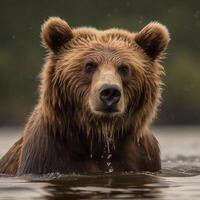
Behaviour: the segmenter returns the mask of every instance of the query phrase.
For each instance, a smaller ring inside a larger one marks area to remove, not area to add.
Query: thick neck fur
[[[105,118],[93,119],[86,118],[82,113],[75,110],[73,112],[66,109],[64,115],[54,108],[49,109],[50,105],[46,105],[38,106],[38,110],[40,110],[40,112],[38,112],[39,116],[44,123],[42,123],[45,127],[42,128],[47,131],[49,135],[53,135],[54,137],[59,138],[61,142],[66,144],[66,146],[74,148],[78,145],[85,148],[76,148],[80,150],[86,149],[88,156],[99,157],[103,154],[108,154],[117,151],[121,148],[121,142],[126,140],[124,138],[129,138],[135,141],[139,141],[140,139],[147,130],[146,126],[140,125],[146,123],[146,118],[142,118],[138,121],[131,121],[127,119],[119,118],[109,120]],[[76,115],[78,112],[82,117]],[[141,129],[142,126],[145,129]],[[43,109],[41,113],[41,109]],[[76,150],[73,151],[76,152]]]

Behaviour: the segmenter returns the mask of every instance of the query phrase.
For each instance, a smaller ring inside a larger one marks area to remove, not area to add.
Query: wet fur
[[[19,175],[32,173],[35,174],[41,174],[54,172],[67,173],[77,173],[115,171],[156,171],[161,168],[159,147],[157,141],[153,135],[149,133],[149,125],[155,116],[157,108],[160,102],[162,84],[161,77],[164,73],[162,67],[159,63],[169,41],[169,36],[166,28],[158,23],[151,23],[139,33],[131,33],[127,31],[116,29],[111,29],[104,31],[100,31],[93,28],[79,28],[71,30],[66,22],[58,18],[51,18],[42,26],[42,34],[43,44],[48,50],[48,54],[41,75],[40,96],[39,101],[27,123],[24,132],[23,138],[18,141],[0,161],[0,173]],[[83,76],[83,71],[80,69],[85,58],[90,56],[96,59],[100,62],[104,62],[104,57],[100,57],[107,50],[112,52],[115,56],[106,58],[111,62],[116,63],[121,56],[134,66],[132,70],[134,77],[123,83],[126,106],[125,112],[118,116],[109,117],[101,115],[97,116],[92,113],[87,102],[90,91],[90,86],[91,80]],[[107,165],[109,161],[112,165]]]

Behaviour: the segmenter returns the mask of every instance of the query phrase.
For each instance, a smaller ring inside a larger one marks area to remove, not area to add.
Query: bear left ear
[[[146,53],[149,57],[153,60],[157,59],[166,49],[170,40],[170,36],[167,28],[163,25],[157,22],[151,22],[140,31],[141,32],[136,33],[135,37],[135,41]]]
[[[54,53],[58,53],[58,52],[62,46],[63,45],[71,39],[73,38],[73,34],[72,30],[66,21],[58,17],[51,17],[42,25],[41,32],[42,44],[46,47],[51,49]]]

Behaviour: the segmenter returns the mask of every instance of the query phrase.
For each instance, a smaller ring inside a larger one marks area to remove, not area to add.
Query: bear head
[[[160,63],[170,39],[167,28],[158,22],[151,22],[140,31],[135,33],[119,29],[98,30],[90,27],[70,28],[67,22],[57,17],[51,17],[43,24],[41,34],[43,46],[47,49],[48,53],[42,74],[41,93],[41,100],[47,116],[68,129],[79,130],[88,134],[102,136],[108,140],[112,140],[116,135],[127,134],[131,131],[135,134],[141,134],[144,132],[155,115],[158,104],[159,105],[162,82],[163,68]]]

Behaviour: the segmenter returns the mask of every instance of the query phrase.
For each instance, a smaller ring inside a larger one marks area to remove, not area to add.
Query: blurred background
[[[127,29],[131,31],[138,31],[149,22],[153,20],[158,21],[166,25],[169,29],[172,39],[168,51],[168,58],[164,61],[164,65],[166,72],[164,79],[166,85],[164,89],[162,106],[160,108],[156,123],[160,125],[200,125],[200,1],[195,0],[185,1],[171,0],[163,1],[139,0],[89,0],[79,1],[75,0],[71,1],[65,0],[38,0],[30,1],[26,0],[14,1],[1,1],[0,24],[1,24],[0,39],[0,127],[7,126],[23,126],[37,101],[39,80],[38,75],[43,64],[43,59],[45,52],[40,43],[40,27],[44,20],[51,16],[59,16],[67,20],[72,27],[83,26],[93,26],[100,29],[104,29],[112,27],[118,27]]]

